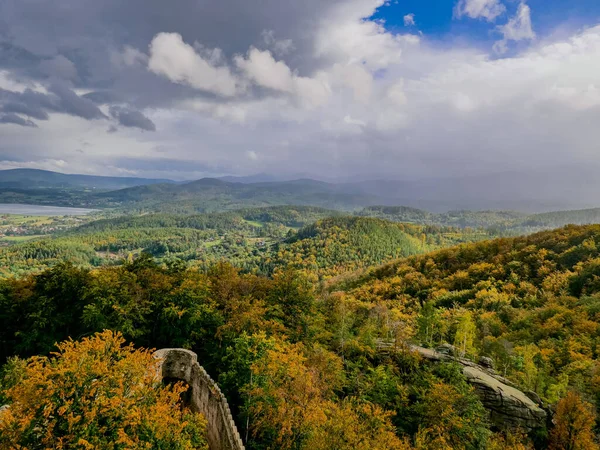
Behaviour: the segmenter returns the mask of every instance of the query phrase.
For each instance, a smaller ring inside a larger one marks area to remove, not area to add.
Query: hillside
[[[222,211],[242,208],[284,205],[305,205],[345,210],[351,210],[366,205],[377,203],[376,197],[358,193],[349,193],[341,190],[338,186],[313,180],[299,180],[280,182],[254,183],[238,183],[215,179],[207,178],[178,185],[161,184],[157,185],[141,186],[91,196],[89,200],[100,207],[114,207],[137,211],[184,213]]]
[[[371,206],[358,211],[357,215],[367,217],[377,217],[392,221],[445,226],[453,226],[463,228],[467,227],[488,229],[496,233],[501,233],[513,235],[532,233],[538,231],[557,228],[567,225],[583,225],[600,223],[600,208],[560,211],[535,214],[529,214],[513,211],[452,211],[445,213],[433,213],[419,209],[402,206]]]
[[[526,390],[533,391],[546,402],[553,404],[570,390],[574,390],[595,405],[600,392],[595,373],[600,369],[595,341],[600,337],[600,263],[598,247],[600,243],[600,225],[585,226],[570,226],[525,237],[499,239],[460,246],[406,259],[373,269],[367,275],[360,275],[341,286],[331,285],[330,290],[342,288],[347,302],[357,301],[378,304],[382,302],[400,307],[414,331],[410,338],[423,345],[433,347],[446,342],[454,343],[463,354],[488,356],[494,360],[498,371]]]
[[[464,232],[457,229],[431,226],[427,227],[416,225],[395,223],[379,219],[355,217],[336,217],[322,220],[301,229],[278,248],[274,261],[275,267],[283,265],[308,273],[316,273],[322,278],[328,278],[361,268],[411,255],[423,253],[439,248],[448,247],[461,242],[468,242],[489,238],[488,234],[481,232]]]
[[[312,207],[290,207],[286,206],[194,215],[153,214],[96,220],[47,238],[20,243],[0,249],[0,276],[26,273],[48,267],[65,260],[84,267],[114,264],[144,252],[165,261],[177,258],[196,266],[206,268],[223,258],[246,272],[269,274],[279,267],[313,268],[317,278],[327,277],[396,258],[448,246],[458,242],[469,242],[490,237],[486,232],[437,227],[399,224],[371,218],[343,217],[338,212]]]
[[[170,180],[150,179],[130,177],[118,177],[98,176],[75,174],[66,174],[44,170],[30,169],[11,169],[7,170],[0,170],[0,189],[25,189],[29,190],[36,189],[63,189],[86,190],[116,190],[140,185],[144,185],[160,183],[173,183]]]
[[[398,260],[351,276],[331,278],[323,291],[313,278],[324,267],[336,267],[336,255],[381,255],[399,243],[418,245],[419,232],[429,228],[365,218],[337,217],[307,225],[286,239],[295,264],[312,253],[327,263],[288,271],[283,263],[270,276],[242,273],[223,261],[199,271],[172,259],[162,266],[146,255],[121,264],[89,270],[62,263],[36,276],[0,280],[0,357],[49,354],[55,343],[71,336],[88,336],[103,330],[115,330],[139,347],[184,347],[193,350],[226,396],[239,429],[249,448],[334,449],[340,433],[349,443],[345,448],[423,450],[437,448],[470,449],[547,449],[566,438],[593,443],[597,404],[600,393],[597,341],[600,337],[600,225],[572,226],[527,236],[470,243]],[[520,430],[507,423],[506,432],[493,427],[489,416],[490,400],[472,389],[468,376],[474,373],[494,378],[505,390],[526,392],[530,407],[553,421],[525,420]],[[36,359],[25,362],[10,360],[3,383],[15,383],[15,367],[36,364]],[[472,365],[482,357],[487,369]],[[575,413],[581,420],[574,425],[568,420]],[[100,347],[102,335],[94,335],[94,340]],[[0,382],[0,400],[6,390]]]

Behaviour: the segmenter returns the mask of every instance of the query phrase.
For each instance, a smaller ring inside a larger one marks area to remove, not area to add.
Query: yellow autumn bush
[[[149,350],[134,349],[132,345],[126,345],[121,333],[105,331],[79,341],[68,340],[58,345],[58,351],[49,357],[33,357],[24,365],[13,365],[22,372],[9,374],[13,384],[4,393],[9,402],[9,408],[0,413],[0,448],[31,449],[35,448],[58,449],[163,449],[168,450],[206,449],[205,431],[206,423],[203,416],[186,410],[180,403],[180,395],[186,389],[183,385],[164,386],[157,374],[157,362]]]

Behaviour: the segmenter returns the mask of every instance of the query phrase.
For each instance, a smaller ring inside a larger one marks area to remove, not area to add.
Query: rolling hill
[[[11,169],[0,171],[0,189],[24,189],[28,190],[39,189],[64,189],[87,190],[116,190],[141,185],[146,185],[160,183],[174,183],[170,180],[162,179],[152,179],[129,177],[116,177],[98,176],[75,174],[66,174],[44,170],[32,169]]]

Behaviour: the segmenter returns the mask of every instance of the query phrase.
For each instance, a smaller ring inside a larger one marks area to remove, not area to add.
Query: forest
[[[299,269],[311,267],[311,272],[321,279],[400,257],[423,252],[463,242],[469,242],[487,238],[491,235],[483,230],[477,230],[395,223],[379,219],[345,216],[339,212],[312,207],[284,207],[254,208],[228,212],[193,215],[155,214],[124,216],[94,220],[70,228],[60,229],[48,236],[0,248],[0,277],[20,275],[50,267],[61,261],[69,261],[78,266],[91,267],[114,264],[145,252],[164,262],[175,258],[205,269],[223,259],[248,272],[270,275],[279,267],[291,265]]]
[[[103,445],[93,430],[99,420],[136,424],[133,416],[114,420],[114,404],[90,417],[85,433],[67,419],[86,407],[53,390],[87,393],[86,380],[106,378],[105,371],[132,370],[139,390],[150,384],[139,379],[151,364],[144,349],[179,347],[193,350],[226,395],[248,449],[469,449],[597,449],[598,417],[596,413],[600,392],[597,340],[600,336],[600,225],[572,226],[527,236],[470,242],[456,229],[449,230],[353,217],[319,218],[323,210],[241,212],[243,228],[276,216],[285,244],[273,255],[272,269],[260,270],[226,262],[229,256],[200,265],[177,257],[159,258],[142,251],[114,264],[92,266],[61,262],[39,272],[0,279],[0,359],[5,362],[0,389],[0,403],[11,405],[0,429],[13,446],[54,445],[52,439],[83,439],[97,446]],[[543,406],[551,420],[531,429],[502,429],[490,422],[487,409],[454,361],[432,365],[411,349],[414,344],[433,349],[443,344],[452,345],[458,355],[476,362],[482,356],[493,360],[497,372]],[[183,218],[149,216],[132,219],[152,230],[182,230],[178,224],[199,232],[226,231],[240,216]],[[170,422],[139,436],[161,439],[179,426],[181,439],[167,444],[172,448],[203,448],[205,424],[185,421],[186,409],[177,409]],[[57,411],[52,437],[31,432],[45,420],[29,403],[37,396]],[[183,388],[155,391],[152,402],[141,414],[151,415],[171,406]],[[114,233],[129,229],[127,219],[82,225],[91,233]],[[88,368],[63,387],[49,382],[59,373],[66,374],[82,364]],[[124,428],[105,426],[104,435],[123,436]],[[378,343],[393,342],[398,351],[382,353]],[[305,225],[296,213],[306,213],[314,223]],[[115,357],[94,349],[110,347]],[[124,394],[102,390],[112,399]]]

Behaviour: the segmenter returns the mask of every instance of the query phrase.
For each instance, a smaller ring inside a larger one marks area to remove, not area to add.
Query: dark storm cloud
[[[49,76],[73,82],[75,87],[117,92],[130,103],[141,105],[170,103],[174,95],[182,97],[194,91],[173,85],[149,73],[142,67],[115,64],[115,59],[127,46],[145,53],[154,36],[160,32],[171,31],[181,34],[185,42],[199,43],[209,49],[221,48],[226,57],[245,53],[252,44],[265,45],[265,30],[269,31],[269,41],[293,39],[294,54],[287,59],[290,66],[302,73],[315,66],[316,60],[308,55],[312,50],[316,11],[323,11],[343,0],[306,0],[302,2],[282,2],[278,0],[264,0],[260,5],[244,0],[217,1],[203,0],[180,0],[175,8],[171,3],[160,0],[64,0],[59,3],[28,0],[5,0],[0,6],[0,68],[18,69],[21,76],[42,80]]]
[[[557,40],[540,40],[525,50],[504,59],[485,53],[484,44],[462,41],[458,47],[447,41],[443,46],[425,36],[410,36],[386,31],[383,25],[366,20],[384,0],[179,0],[171,3],[164,0],[0,0],[0,87],[0,113],[5,121],[49,120],[33,134],[11,126],[0,129],[0,153],[29,156],[24,161],[51,159],[65,162],[71,172],[91,169],[110,174],[109,166],[153,177],[163,177],[166,169],[179,179],[196,176],[198,172],[239,174],[300,172],[319,177],[413,178],[469,175],[552,162],[558,166],[574,159],[584,166],[600,160],[590,144],[598,141],[600,58],[600,27],[592,27]],[[160,33],[170,37],[162,52],[162,63],[149,70],[154,54],[149,46]],[[233,85],[211,90],[206,74],[218,82],[230,77]],[[74,152],[83,137],[94,144],[94,151]],[[54,113],[70,114],[91,121],[83,126]]]
[[[65,86],[60,84],[54,84],[49,87],[50,91],[56,95],[59,101],[58,106],[62,112],[90,120],[95,119],[108,118],[93,101],[79,96],[73,91]]]
[[[118,120],[119,124],[126,127],[140,128],[140,129],[148,131],[156,131],[156,126],[151,120],[138,111],[121,107],[111,106],[109,110],[111,116]]]
[[[40,68],[41,72],[52,78],[57,78],[63,80],[73,80],[77,78],[77,70],[74,63],[61,54],[51,59],[44,60],[40,62]]]
[[[25,119],[15,114],[10,113],[8,114],[0,115],[0,124],[14,124],[26,127],[38,127],[35,123],[30,120]]]
[[[107,117],[98,107],[94,102],[89,99],[78,96],[74,91],[60,84],[54,84],[49,87],[51,94],[46,94],[27,89],[23,92],[16,92],[0,89],[0,110],[7,112],[24,114],[30,117],[40,120],[48,120],[48,112],[55,112],[67,114],[80,117],[88,120],[97,119],[106,119]]]
[[[0,106],[0,110],[9,113],[15,113],[25,115],[29,117],[34,118],[40,120],[48,120],[48,113],[41,108],[37,105],[28,105],[24,103],[9,102]]]
[[[94,91],[86,94],[82,95],[82,97],[90,100],[97,104],[101,105],[115,103],[120,101],[119,97],[115,94],[109,91]]]

